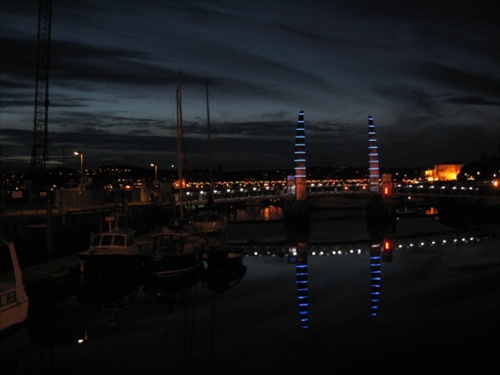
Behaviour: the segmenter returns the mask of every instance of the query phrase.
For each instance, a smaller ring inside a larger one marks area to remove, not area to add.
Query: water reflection
[[[278,205],[273,204],[269,204],[265,201],[261,202],[256,201],[255,204],[248,204],[243,207],[239,207],[235,206],[230,208],[228,217],[230,221],[234,222],[249,221],[264,221],[283,220],[283,208]]]
[[[446,362],[454,357],[453,351],[465,347],[464,339],[455,344],[465,331],[465,337],[477,347],[480,335],[486,332],[482,317],[493,318],[493,313],[477,311],[474,289],[481,289],[478,294],[495,297],[491,280],[498,280],[496,268],[498,257],[472,262],[480,248],[475,244],[489,237],[478,232],[444,232],[436,219],[424,219],[439,229],[430,236],[421,218],[408,218],[397,221],[397,229],[393,221],[385,222],[373,215],[370,221],[366,218],[321,222],[322,231],[342,233],[339,241],[326,241],[316,231],[317,223],[295,217],[293,222],[281,223],[239,224],[234,226],[246,230],[242,237],[248,240],[240,246],[242,256],[233,258],[222,253],[206,259],[202,282],[196,285],[190,299],[172,308],[167,315],[163,306],[157,306],[149,295],[141,295],[138,304],[121,313],[126,323],[120,331],[104,330],[93,316],[88,316],[93,342],[85,347],[64,349],[68,356],[56,356],[58,369],[69,370],[83,358],[92,360],[98,351],[108,358],[114,357],[109,347],[123,343],[137,343],[129,354],[128,345],[123,349],[123,364],[138,362],[142,366],[179,373],[186,367],[193,373],[209,373],[210,363],[213,373],[244,373],[242,367],[252,373],[263,371],[276,373],[291,366],[297,367],[295,373],[349,372],[373,369],[373,358],[387,355],[387,346],[394,342],[413,344],[411,354],[405,345],[391,346],[391,360],[374,369],[379,372],[384,368],[393,369],[392,357],[404,362],[431,356],[429,363],[441,358],[444,352]],[[455,253],[455,248],[465,249],[461,244],[472,244],[473,251],[464,256]],[[471,329],[460,325],[463,321],[475,323]],[[261,238],[261,243],[249,242],[248,238]],[[426,303],[416,306],[415,297]],[[125,373],[141,373],[136,368]],[[315,229],[309,234],[308,222]],[[306,364],[313,368],[302,371]],[[409,368],[402,366],[399,370],[404,372]],[[300,355],[306,360],[296,362]],[[64,352],[57,346],[57,354]]]
[[[382,262],[391,262],[393,258],[393,239],[396,234],[397,223],[396,216],[396,212],[393,202],[389,200],[382,200],[378,199],[370,202],[367,207],[367,220],[366,218],[367,229],[372,241],[369,252],[370,266],[370,296],[371,316],[374,317],[378,316],[382,281]]]
[[[242,247],[227,247],[208,253],[207,255],[206,262],[207,266],[204,271],[203,277],[206,282],[207,288],[217,293],[222,293],[229,289],[238,285],[246,274],[246,267],[243,263],[244,253]]]
[[[294,245],[290,245],[288,249],[288,264],[295,264],[296,280],[297,299],[300,321],[302,328],[306,329],[309,328],[309,304],[308,273],[307,250],[307,242],[301,241]]]
[[[310,212],[309,207],[306,201],[290,201],[285,204],[284,215],[284,223],[285,235],[288,241],[292,242],[293,245],[288,249],[288,257],[289,263],[295,263],[296,278],[297,298],[300,322],[303,329],[309,328],[308,273],[308,262],[307,258],[308,246],[308,240],[310,236]]]

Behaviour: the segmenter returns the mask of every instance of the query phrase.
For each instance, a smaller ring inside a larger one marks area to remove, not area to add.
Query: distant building
[[[460,172],[464,164],[441,164],[435,166],[434,169],[430,169],[425,171],[425,176],[426,180],[431,182],[434,181],[449,181],[456,180],[457,176]]]

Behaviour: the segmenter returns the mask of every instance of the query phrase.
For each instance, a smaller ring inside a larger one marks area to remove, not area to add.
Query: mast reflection
[[[244,252],[242,248],[238,247],[226,247],[208,253],[206,259],[207,266],[204,271],[204,279],[208,288],[216,293],[222,293],[229,289],[238,285],[246,274],[247,267],[243,264]]]

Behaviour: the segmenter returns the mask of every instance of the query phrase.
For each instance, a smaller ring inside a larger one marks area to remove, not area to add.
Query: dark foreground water
[[[22,359],[21,374],[300,374],[425,374],[456,373],[484,374],[496,372],[499,368],[500,284],[500,244],[497,227],[455,232],[431,218],[415,218],[399,220],[390,261],[380,261],[379,299],[377,313],[374,317],[370,293],[373,289],[370,241],[363,217],[341,220],[324,220],[313,223],[308,248],[308,328],[304,329],[299,318],[295,264],[287,256],[288,247],[283,231],[283,223],[240,224],[230,227],[230,241],[244,245],[248,255],[243,260],[248,270],[240,283],[222,293],[215,293],[199,282],[189,291],[166,304],[159,304],[139,290],[131,307],[114,312],[99,307],[85,307],[72,299],[30,318],[30,322],[47,326],[43,340],[34,340]]]

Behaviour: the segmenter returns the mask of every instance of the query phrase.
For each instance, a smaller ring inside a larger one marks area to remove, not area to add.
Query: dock
[[[79,270],[80,264],[80,258],[75,254],[51,260],[43,263],[30,266],[22,269],[23,278],[23,282],[26,287],[46,280],[53,279],[64,278],[73,270]]]

